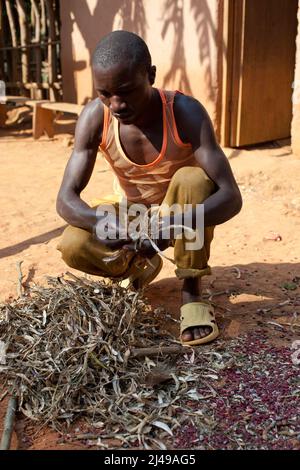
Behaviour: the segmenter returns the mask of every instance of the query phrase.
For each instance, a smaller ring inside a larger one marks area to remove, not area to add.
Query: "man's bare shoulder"
[[[86,104],[83,109],[80,115],[80,120],[86,125],[98,126],[101,125],[103,126],[103,119],[104,113],[103,108],[104,108],[103,104],[99,98],[95,98]]]
[[[179,93],[176,93],[174,101],[174,111],[175,117],[186,119],[186,118],[191,117],[203,118],[208,115],[204,107],[198,100],[193,97]]]
[[[204,106],[196,99],[190,96],[179,93],[175,95],[174,104],[174,114],[179,134],[184,142],[195,142],[195,139],[198,140],[203,124],[207,124],[211,128],[210,119],[206,110]]]
[[[104,114],[104,108],[103,104],[99,98],[95,98],[95,99],[86,104],[81,113],[77,123],[76,130],[75,139],[81,143],[101,142]]]

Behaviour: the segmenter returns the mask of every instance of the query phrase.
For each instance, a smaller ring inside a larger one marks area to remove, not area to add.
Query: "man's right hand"
[[[128,235],[126,231],[122,230],[119,218],[113,213],[112,213],[110,218],[108,213],[105,216],[99,217],[96,225],[94,229],[94,237],[98,240],[104,245],[108,248],[112,250],[117,250],[122,248],[127,245],[131,246],[133,243],[131,239]]]

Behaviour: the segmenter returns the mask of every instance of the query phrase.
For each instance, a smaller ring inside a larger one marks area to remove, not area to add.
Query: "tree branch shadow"
[[[118,29],[121,29],[134,32],[141,36],[144,40],[146,37],[146,28],[147,24],[145,8],[144,7],[143,0],[123,0],[121,7],[119,9],[119,22],[117,25]]]
[[[118,28],[128,30],[136,33],[145,38],[146,32],[146,15],[143,0],[98,0],[98,1],[92,13],[88,6],[87,2],[80,2],[80,8],[76,7],[76,3],[70,2],[70,7],[64,19],[64,26],[67,30],[67,36],[71,38],[75,25],[79,29],[89,54],[89,65],[91,65],[91,58],[94,49],[101,38],[113,30],[115,20],[118,15],[119,21]],[[74,69],[74,50],[73,52],[74,45],[71,39],[64,45],[66,51],[65,56],[69,56],[71,61],[70,67]],[[72,83],[68,83],[68,88],[71,87],[73,94],[76,94],[76,87],[74,73]],[[96,96],[94,91],[92,97],[88,96],[82,101],[86,102],[91,98]]]
[[[213,101],[215,100],[215,89],[213,80],[213,76],[211,64],[212,53],[211,52],[211,36],[213,39],[215,44],[217,45],[217,30],[213,22],[210,9],[206,0],[191,0],[190,8],[193,13],[196,25],[196,29],[198,36],[198,45],[200,62],[205,67],[204,78],[208,92],[208,98]]]
[[[173,27],[175,36],[170,68],[163,80],[163,89],[169,86],[173,87],[177,77],[179,74],[179,79],[178,81],[180,89],[188,94],[192,94],[190,83],[187,72],[183,38],[184,30],[183,5],[182,0],[166,0],[163,9],[163,18],[166,18],[164,24],[161,34],[162,38],[164,39],[169,29]]]
[[[162,15],[164,19],[164,23],[161,34],[163,40],[168,32],[173,27],[175,39],[172,52],[171,65],[163,80],[163,87],[170,86],[174,86],[175,83],[179,83],[180,89],[188,94],[192,94],[190,82],[187,69],[184,45],[184,30],[185,26],[184,22],[183,5],[183,0],[165,0]],[[213,40],[214,44],[220,46],[220,39],[223,40],[218,35],[218,29],[215,27],[207,0],[190,0],[190,10],[192,13],[195,21],[198,38],[199,60],[204,69],[204,78],[209,100],[215,101],[216,97],[216,92],[213,78],[212,63],[212,54],[211,41]]]

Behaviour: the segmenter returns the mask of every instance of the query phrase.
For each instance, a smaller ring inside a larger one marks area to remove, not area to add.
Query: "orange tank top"
[[[118,120],[111,115],[108,107],[104,106],[104,121],[102,137],[100,149],[106,159],[117,177],[118,181],[128,200],[135,203],[142,203],[148,206],[152,204],[161,204],[165,196],[169,184],[172,177],[177,170],[184,166],[199,166],[194,156],[191,144],[182,142],[178,134],[173,110],[174,98],[177,92],[158,90],[160,94],[162,102],[163,124],[163,139],[161,151],[151,163],[147,164],[137,164],[131,161],[126,155],[122,147],[120,140]]]

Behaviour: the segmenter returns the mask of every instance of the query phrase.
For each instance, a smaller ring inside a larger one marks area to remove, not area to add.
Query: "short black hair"
[[[122,30],[118,30],[110,33],[103,37],[97,45],[94,51],[92,59],[92,65],[97,66],[98,65],[105,69],[123,62],[127,63],[136,68],[146,72],[150,71],[152,61],[149,50],[143,39],[134,33]]]

